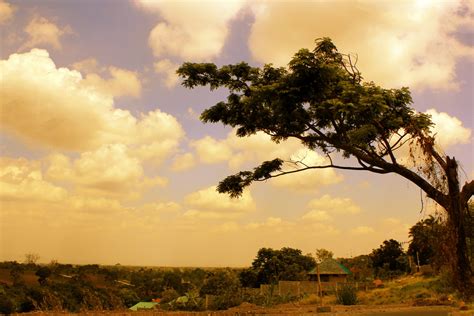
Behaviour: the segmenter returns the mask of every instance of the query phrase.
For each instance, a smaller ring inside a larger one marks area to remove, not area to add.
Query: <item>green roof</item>
[[[153,302],[140,302],[135,305],[129,308],[130,310],[137,311],[139,309],[152,309],[159,303]]]
[[[327,259],[325,260],[319,264],[319,274],[322,275],[338,275],[345,274],[343,275],[351,274],[350,270],[337,261],[333,259]],[[317,268],[312,269],[308,274],[315,275],[317,274]]]

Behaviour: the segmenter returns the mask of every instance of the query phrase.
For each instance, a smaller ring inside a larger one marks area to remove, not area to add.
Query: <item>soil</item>
[[[127,310],[121,311],[87,312],[80,315],[97,316],[97,315],[106,316],[110,315],[133,316],[167,315],[178,316],[214,315],[219,316],[231,315],[235,316],[254,315],[263,315],[267,316],[276,315],[314,315],[331,316],[335,315],[372,316],[447,316],[474,316],[474,310],[460,312],[459,308],[444,306],[430,306],[416,307],[405,305],[388,305],[378,306],[358,305],[350,306],[336,305],[330,306],[331,312],[318,313],[318,305],[302,305],[290,303],[280,305],[273,307],[262,307],[248,303],[244,303],[239,306],[223,311],[189,312],[142,311],[132,312]],[[75,314],[58,312],[34,312],[17,315],[36,315],[40,316],[45,315],[60,316],[79,315]]]

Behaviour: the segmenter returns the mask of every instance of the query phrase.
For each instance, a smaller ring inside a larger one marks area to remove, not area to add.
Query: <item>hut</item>
[[[319,273],[321,282],[347,282],[347,276],[351,274],[351,271],[343,265],[337,261],[331,258],[332,259],[326,259],[319,264]],[[308,273],[311,281],[317,281],[318,266]]]

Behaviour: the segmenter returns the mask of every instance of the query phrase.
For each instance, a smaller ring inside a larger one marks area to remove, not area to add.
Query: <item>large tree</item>
[[[409,229],[409,237],[411,238],[407,253],[410,255],[417,264],[422,265],[431,264],[438,270],[444,261],[446,257],[438,255],[444,250],[442,249],[446,246],[443,242],[443,238],[447,235],[445,233],[446,227],[440,218],[431,216],[421,220]]]
[[[235,128],[237,136],[244,137],[260,132],[270,135],[273,141],[278,143],[289,138],[296,138],[310,150],[318,150],[327,156],[327,165],[309,165],[302,161],[284,161],[280,157],[264,163],[250,171],[242,171],[221,181],[218,186],[218,191],[236,197],[242,194],[244,188],[253,182],[309,170],[331,168],[371,172],[381,174],[396,174],[412,182],[446,210],[450,230],[449,237],[453,252],[451,265],[457,288],[466,294],[470,288],[472,272],[466,252],[466,242],[463,222],[467,212],[467,204],[474,191],[474,181],[467,182],[461,189],[458,178],[458,164],[455,158],[443,154],[435,145],[435,139],[430,130],[432,123],[428,115],[416,112],[411,106],[412,99],[408,88],[394,89],[385,89],[372,82],[363,81],[353,56],[340,53],[329,38],[317,39],[314,51],[303,49],[296,53],[286,68],[278,68],[271,65],[252,67],[245,62],[219,67],[212,63],[184,63],[177,71],[183,79],[183,86],[190,88],[209,85],[211,90],[221,87],[227,88],[229,92],[227,99],[205,110],[201,115],[203,122],[220,122]],[[410,149],[411,164],[401,160],[401,153],[408,145]],[[338,153],[347,158],[347,164],[336,164],[333,156]],[[292,165],[291,170],[286,167],[287,163]]]
[[[252,266],[248,269],[243,270],[240,275],[241,284],[245,287],[258,287],[262,284],[272,284],[276,283],[280,280],[303,280],[307,279],[307,273],[316,266],[315,260],[310,256],[302,254],[301,250],[285,247],[279,250],[275,250],[271,248],[261,248],[258,252],[256,257],[252,263]]]

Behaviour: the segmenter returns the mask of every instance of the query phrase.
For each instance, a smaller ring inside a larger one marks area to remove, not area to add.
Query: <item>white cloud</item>
[[[196,163],[194,156],[192,153],[186,153],[176,157],[171,167],[172,171],[183,171],[188,170],[194,167]]]
[[[461,121],[457,118],[450,115],[444,112],[439,112],[435,109],[429,109],[426,113],[430,115],[432,120],[434,124],[431,131],[433,135],[435,135],[436,142],[443,148],[458,144],[469,144],[471,137],[471,130],[463,126]]]
[[[14,8],[11,4],[5,1],[1,0],[0,3],[0,25],[6,23],[10,20],[11,20],[14,14],[15,9]]]
[[[357,214],[361,212],[360,207],[353,202],[350,198],[344,198],[332,197],[327,194],[319,198],[313,199],[308,203],[308,207],[312,209],[319,210],[323,210],[335,214]]]
[[[74,160],[70,160],[67,156],[59,154],[52,155],[49,159],[49,167],[47,171],[48,177],[55,180],[66,181],[72,184],[82,191],[102,195],[109,195],[122,198],[137,198],[146,189],[155,186],[163,186],[167,184],[167,180],[161,177],[149,178],[145,176],[140,160],[131,156],[126,146],[122,144],[105,145],[94,151],[83,152],[80,157]]]
[[[108,68],[108,72],[110,75],[110,79],[105,79],[95,73],[91,73],[87,74],[82,82],[83,85],[96,89],[100,92],[106,94],[116,97],[127,96],[140,97],[142,88],[141,83],[137,73],[132,71],[112,66]],[[81,67],[85,69],[84,67],[93,67],[93,65],[82,64],[75,67]]]
[[[320,187],[328,185],[340,183],[343,179],[342,175],[336,173],[335,170],[331,168],[325,169],[312,169],[296,173],[278,177],[279,178],[272,179],[272,184],[281,187],[285,187],[300,191],[303,190],[314,190]],[[290,157],[291,162],[298,162],[297,165],[288,162],[282,171],[290,171],[303,168],[306,166],[320,166],[327,165],[330,163],[328,159],[309,149],[302,148]]]
[[[167,56],[176,56],[188,60],[200,60],[212,58],[218,55],[221,51],[224,45],[229,32],[229,23],[236,15],[240,10],[244,2],[240,0],[216,1],[188,1],[184,2],[178,1],[158,1],[136,0],[135,3],[149,11],[158,13],[162,17],[164,21],[157,24],[150,33],[149,40],[149,44],[153,51],[154,55],[158,57]]]
[[[372,227],[366,226],[360,226],[353,228],[351,231],[352,234],[359,235],[365,235],[370,234],[375,232],[375,231]]]
[[[0,82],[1,112],[0,121],[4,129],[32,143],[49,147],[76,151],[87,150],[94,150],[104,145],[119,143],[129,146],[134,156],[154,162],[158,164],[175,151],[184,134],[182,127],[174,117],[158,109],[135,118],[129,111],[114,108],[114,103],[111,95],[91,86],[92,82],[83,79],[79,72],[65,68],[57,68],[46,50],[34,49],[27,53],[13,54],[6,60],[0,60]],[[115,79],[111,79],[113,89],[118,89],[128,82],[136,82],[131,73],[117,68],[109,68],[117,75]],[[132,90],[123,89],[130,95],[140,90],[131,83]],[[107,86],[109,81],[100,80]]]
[[[39,47],[45,45],[53,48],[58,50],[62,48],[61,39],[64,35],[72,33],[71,27],[67,26],[61,28],[57,25],[49,20],[43,17],[35,16],[25,28],[24,30],[28,35],[28,39],[22,46],[20,50]]]
[[[196,141],[192,141],[190,145],[191,147],[195,148],[197,154],[201,162],[208,164],[212,164],[227,161],[232,157],[232,151],[226,142],[219,141],[209,136],[203,138]]]
[[[243,164],[250,162],[254,164],[273,159],[278,158],[289,161],[299,161],[307,165],[312,166],[327,164],[329,161],[315,152],[305,148],[296,140],[292,139],[279,143],[272,142],[270,137],[262,132],[243,138],[235,136],[234,130],[228,134],[227,139],[218,140],[209,136],[191,142],[190,146],[196,150],[196,153],[202,163],[211,164],[224,162],[228,162],[229,167],[233,170],[241,168]],[[342,175],[336,173],[334,169],[329,168],[327,169],[315,169],[276,178],[271,180],[270,184],[280,187],[284,187],[299,190],[313,190],[323,186],[338,183],[342,181]],[[285,171],[294,170],[295,166],[302,168],[303,164],[286,163],[283,169]]]
[[[163,59],[154,63],[154,69],[156,73],[161,74],[164,76],[163,81],[166,87],[171,88],[175,87],[179,82],[179,78],[177,74],[176,75],[176,71],[179,66],[178,64],[172,62],[168,59]]]
[[[309,220],[313,221],[322,222],[332,220],[332,217],[326,212],[328,211],[318,210],[311,210],[303,215],[302,218],[304,220]]]
[[[226,194],[221,194],[216,191],[216,187],[212,186],[192,193],[185,197],[185,201],[190,209],[184,213],[184,217],[193,218],[220,219],[221,218],[236,218],[241,216],[246,213],[254,211],[256,209],[256,205],[250,192],[251,191],[246,190],[239,199],[232,199]]]
[[[7,200],[42,201],[58,201],[64,199],[67,195],[66,190],[43,179],[43,173],[39,162],[29,161],[23,158],[13,159],[2,157],[0,160],[0,200]]]
[[[380,2],[368,1],[346,2],[308,1],[295,3],[282,1],[261,1],[253,5],[255,21],[252,26],[248,44],[253,55],[258,61],[280,65],[286,65],[292,55],[301,48],[314,48],[314,39],[324,37],[332,38],[339,50],[344,53],[353,53],[358,55],[358,67],[366,79],[388,87],[409,86],[413,88],[422,88],[429,87],[441,89],[451,89],[456,87],[455,74],[456,63],[459,57],[468,56],[472,58],[474,54],[474,48],[459,41],[453,36],[461,25],[472,27],[472,7],[462,1],[384,1]],[[462,11],[467,11],[463,16]]]

